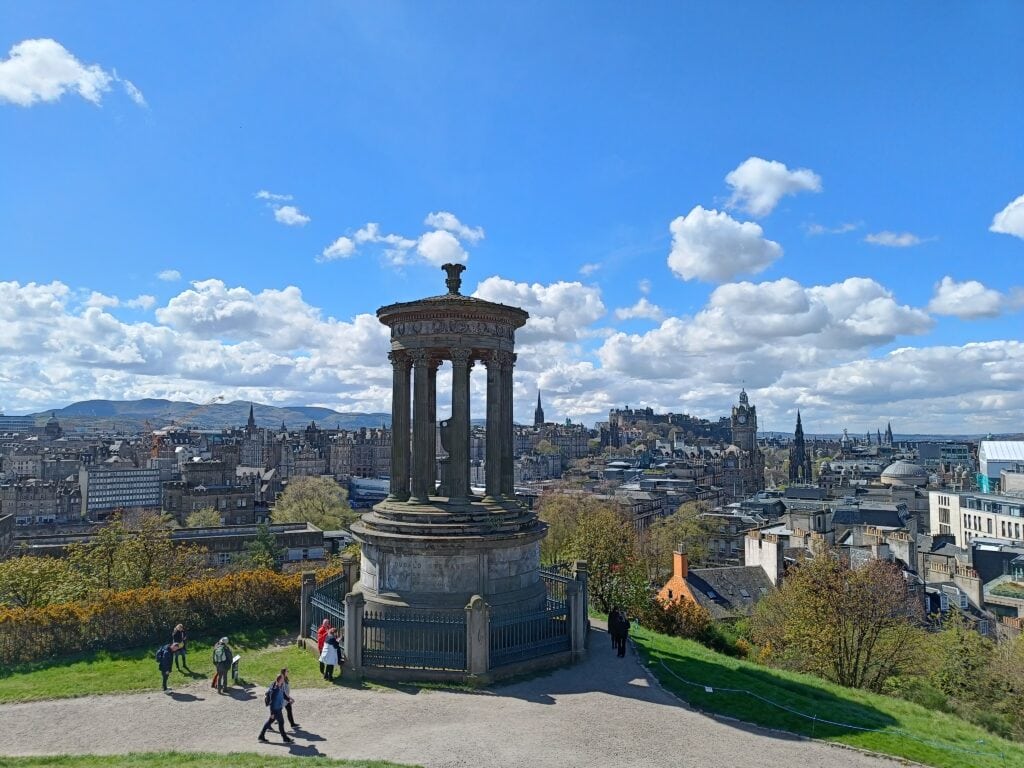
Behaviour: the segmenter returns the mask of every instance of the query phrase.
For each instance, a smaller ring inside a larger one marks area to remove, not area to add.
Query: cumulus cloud
[[[646,297],[641,297],[633,306],[624,308],[619,308],[615,310],[615,316],[619,319],[623,320],[640,318],[658,321],[663,320],[664,314],[662,309],[649,301]]]
[[[288,226],[303,226],[311,221],[310,217],[302,213],[296,206],[288,205],[274,207],[274,219],[278,222]]]
[[[324,262],[348,258],[356,253],[356,246],[354,241],[348,237],[343,236],[338,238],[323,250],[316,260],[320,262]]]
[[[12,46],[6,59],[0,60],[0,101],[26,107],[42,102],[57,102],[65,93],[73,92],[97,106],[101,103],[104,93],[109,91],[112,83],[119,82],[130,98],[139,106],[147,106],[140,90],[130,81],[119,78],[116,73],[108,72],[97,64],[85,65],[54,39],[26,39]]]
[[[151,295],[143,294],[124,302],[124,306],[130,308],[147,310],[154,306],[156,302],[156,298]]]
[[[101,308],[108,307],[115,307],[121,303],[116,296],[106,295],[96,291],[92,291],[88,299],[84,302],[84,306],[89,307],[97,307]]]
[[[876,233],[869,233],[864,237],[865,242],[876,245],[891,247],[912,247],[920,244],[925,241],[915,234],[908,232],[902,232],[883,231]]]
[[[440,230],[444,230],[453,234],[459,239],[474,245],[485,237],[483,227],[470,228],[462,224],[454,214],[444,211],[429,213],[424,222],[425,225]]]
[[[945,276],[935,287],[935,293],[927,309],[934,314],[955,316],[964,319],[972,319],[998,316],[1003,310],[1007,298],[997,290],[987,288],[980,282],[972,280],[957,283],[951,276]]]
[[[673,237],[672,249],[668,257],[668,266],[676,276],[684,280],[696,279],[708,282],[725,282],[740,274],[761,272],[781,256],[783,251],[779,244],[763,237],[763,229],[755,222],[738,222],[727,214],[716,210],[707,210],[698,205],[685,216],[676,217],[669,226]]]
[[[1024,239],[1024,194],[1009,203],[1002,211],[995,215],[989,230],[993,232],[1007,234]]]
[[[423,223],[434,228],[414,239],[395,233],[385,233],[378,222],[369,222],[350,236],[346,235],[338,238],[315,259],[320,262],[346,258],[356,254],[360,246],[377,244],[384,246],[383,255],[388,263],[394,266],[401,266],[418,261],[437,266],[447,263],[467,263],[469,256],[462,243],[476,244],[485,237],[483,227],[467,227],[451,212],[441,211],[428,214]]]
[[[521,307],[531,314],[527,324],[517,335],[517,339],[529,343],[544,341],[571,341],[579,339],[584,330],[603,316],[606,311],[598,287],[584,285],[577,281],[570,282],[560,281],[546,285],[538,283],[520,283],[493,275],[479,283],[473,296],[490,301]]]
[[[725,181],[734,190],[728,204],[731,207],[741,207],[754,217],[768,216],[783,196],[796,194],[800,192],[821,192],[821,177],[808,168],[789,170],[782,162],[770,161],[757,157],[750,157],[725,177]]]
[[[170,282],[181,280],[181,272],[175,269],[166,269],[156,274],[159,280]]]

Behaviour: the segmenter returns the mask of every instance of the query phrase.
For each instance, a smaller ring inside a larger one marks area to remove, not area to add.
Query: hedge
[[[266,569],[236,573],[221,577],[197,581],[185,586],[168,589],[153,587],[104,594],[92,602],[59,604],[36,608],[0,608],[0,665],[7,666],[101,649],[117,650],[164,642],[174,624],[183,623],[192,635],[226,633],[241,626],[257,624],[279,625],[298,622],[301,585],[301,574],[283,575]]]

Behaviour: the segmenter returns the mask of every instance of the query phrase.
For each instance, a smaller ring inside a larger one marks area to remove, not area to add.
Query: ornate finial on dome
[[[460,275],[466,268],[463,264],[449,263],[442,265],[442,269],[447,273],[446,285],[450,295],[459,295],[462,281]]]

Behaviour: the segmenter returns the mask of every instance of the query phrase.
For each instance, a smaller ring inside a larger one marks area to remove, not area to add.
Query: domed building
[[[890,486],[900,485],[922,487],[927,485],[929,481],[929,473],[922,467],[909,461],[899,460],[889,465],[881,474],[880,479],[882,484]]]

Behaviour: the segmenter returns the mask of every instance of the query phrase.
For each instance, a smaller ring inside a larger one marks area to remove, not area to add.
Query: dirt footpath
[[[239,751],[386,760],[435,768],[498,766],[512,768],[792,768],[799,765],[826,768],[892,768],[896,762],[736,724],[724,723],[689,710],[647,678],[632,652],[624,659],[616,658],[604,633],[593,632],[589,657],[578,665],[540,677],[479,692],[326,689],[294,690],[296,719],[300,725],[295,744],[285,745],[273,734],[269,746],[255,740],[268,710],[262,705],[262,687],[218,697],[204,681],[172,692],[105,696],[0,706],[0,754],[119,753],[173,749],[222,752]]]

